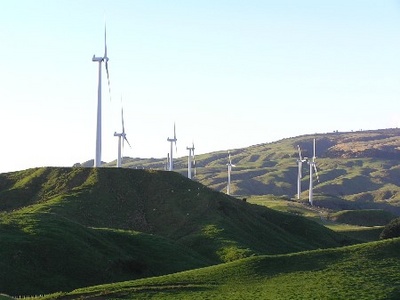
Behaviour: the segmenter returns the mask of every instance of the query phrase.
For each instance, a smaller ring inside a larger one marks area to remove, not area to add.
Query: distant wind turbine
[[[229,150],[228,152],[228,164],[227,162],[228,170],[228,179],[227,190],[227,194],[230,195],[230,191],[231,177],[231,173],[232,167],[235,167],[234,163],[233,165],[231,161],[231,156]]]
[[[310,174],[309,193],[309,201],[310,205],[313,205],[313,170],[315,171],[316,177],[319,183],[318,169],[317,171],[316,162],[316,141],[317,140],[313,139],[313,155],[312,160],[309,160],[308,162],[310,169]]]
[[[106,24],[105,26],[104,41],[105,45],[105,49],[103,57],[97,57],[93,54],[92,61],[95,62],[99,62],[98,92],[97,115],[96,141],[96,150],[94,163],[94,167],[100,167],[101,165],[102,131],[102,93],[102,84],[101,86],[102,78],[102,62],[104,62],[107,75],[109,91],[110,94],[110,83],[108,67],[108,61],[109,59],[107,55],[106,31]]]
[[[114,132],[114,136],[117,136],[118,138],[118,152],[117,163],[117,167],[120,168],[122,164],[121,143],[122,145],[122,151],[124,147],[124,142],[125,140],[128,144],[130,148],[131,146],[126,136],[124,124],[124,120],[123,109],[121,106],[121,110],[122,128],[122,132],[120,133]]]
[[[195,165],[194,154],[195,146],[194,148],[194,144],[192,141],[192,147],[187,147],[185,148],[189,151],[188,160],[188,178],[191,179],[192,179],[192,165],[196,166]]]
[[[168,152],[167,155],[165,166],[165,170],[168,171],[169,170],[170,162],[169,164],[170,159],[169,154]]]
[[[175,143],[176,152],[177,152],[176,143],[177,140],[176,135],[176,131],[175,122],[174,125],[174,138],[167,138],[167,141],[171,143],[170,146],[170,154],[169,167],[169,171],[173,171],[173,143]]]
[[[307,161],[307,157],[302,158],[301,149],[299,145],[297,145],[299,157],[297,160],[298,166],[297,186],[297,199],[300,199],[301,189],[302,169],[302,164]]]

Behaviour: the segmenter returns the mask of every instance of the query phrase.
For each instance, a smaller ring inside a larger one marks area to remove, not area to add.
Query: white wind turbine
[[[310,205],[313,205],[313,170],[315,170],[316,177],[319,183],[318,169],[317,171],[316,163],[315,158],[316,160],[316,141],[317,140],[313,139],[313,155],[312,160],[309,160],[308,163],[310,167],[310,174],[309,193],[309,201]]]
[[[299,157],[297,160],[298,166],[297,186],[297,199],[300,199],[301,189],[302,169],[302,164],[307,161],[307,157],[302,158],[301,149],[299,145],[297,145]]]
[[[170,152],[169,167],[168,171],[173,171],[173,143],[175,143],[175,148],[176,146],[177,137],[176,139],[176,133],[175,122],[174,125],[174,138],[167,138],[167,141],[171,143],[170,146]],[[177,152],[177,147],[176,150]]]
[[[102,139],[101,141],[102,135],[102,106],[101,102],[102,98],[102,84],[101,86],[102,78],[102,62],[104,62],[107,75],[109,90],[110,93],[110,83],[108,67],[108,61],[109,59],[107,55],[106,31],[106,25],[105,28],[105,32],[104,37],[105,49],[103,57],[97,57],[93,54],[92,61],[94,62],[98,62],[99,64],[98,92],[97,115],[96,143],[96,150],[94,163],[94,167],[101,167],[101,157]]]
[[[124,147],[124,142],[125,140],[128,144],[130,148],[131,146],[128,140],[127,140],[125,131],[124,122],[123,108],[121,106],[121,110],[122,128],[122,132],[120,133],[114,132],[114,136],[117,136],[118,138],[118,152],[117,163],[117,167],[120,168],[122,164],[122,160],[121,147],[122,145],[122,151]]]
[[[195,146],[194,148],[194,144],[192,141],[192,147],[187,147],[185,148],[189,151],[188,160],[188,178],[191,179],[192,179],[192,165],[196,166],[195,165],[194,154]]]
[[[231,173],[232,167],[235,167],[234,163],[233,165],[231,161],[231,156],[229,150],[228,152],[228,164],[227,162],[228,170],[228,179],[227,190],[227,194],[230,195],[230,189],[231,177]]]
[[[167,153],[167,156],[165,166],[165,170],[168,171],[169,170],[170,162],[169,164],[170,158],[169,157],[169,153]]]

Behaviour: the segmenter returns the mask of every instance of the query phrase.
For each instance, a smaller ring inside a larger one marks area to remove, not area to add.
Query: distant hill
[[[312,157],[312,140],[316,138],[317,148],[317,164],[320,182],[315,182],[314,189],[315,196],[314,205],[338,210],[365,209],[384,209],[400,216],[400,128],[365,131],[349,132],[339,132],[305,135],[239,149],[230,149],[232,161],[236,166],[232,169],[231,184],[231,191],[238,197],[246,197],[250,195],[263,195],[270,194],[290,198],[294,198],[297,192],[297,161],[298,156],[297,145],[301,146],[303,157]],[[227,181],[227,151],[220,151],[196,156],[197,181],[217,191],[225,192]],[[148,159],[124,158],[124,166],[130,168],[163,169],[165,163],[164,159]],[[302,200],[307,202],[309,177],[308,165],[303,163]],[[176,159],[175,170],[186,177],[187,158]],[[109,166],[116,164],[112,161]]]
[[[40,294],[97,284],[165,274],[217,264],[255,255],[270,254],[279,254],[346,245],[354,241],[302,217],[282,213],[237,199],[208,188],[175,172],[108,168],[36,168],[16,172],[0,174],[0,292],[13,295],[22,294]]]

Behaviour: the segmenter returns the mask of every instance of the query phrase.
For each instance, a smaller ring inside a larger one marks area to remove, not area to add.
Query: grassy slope
[[[158,277],[79,289],[67,295],[47,296],[46,299],[84,299],[88,298],[109,299],[228,299],[357,299],[399,299],[400,295],[400,238],[334,249],[310,251],[294,254],[252,257],[225,264]]]
[[[0,216],[0,292],[27,294],[69,289],[82,285],[157,275],[229,261],[258,254],[286,253],[311,249],[342,246],[349,240],[315,223],[300,217],[279,213],[264,207],[247,203],[209,189],[176,173],[168,172],[125,169],[40,168],[0,175],[0,208],[3,212]]]
[[[81,225],[51,213],[23,213],[20,212],[6,215],[2,213],[0,223],[0,291],[15,295],[48,293],[62,290],[67,291],[81,286],[166,274],[209,265],[205,259],[194,252],[161,237],[130,231],[86,228]]]
[[[389,223],[394,217],[393,215],[388,212],[381,210],[366,210],[338,211],[317,207],[312,207],[303,203],[285,199],[269,195],[270,196],[252,196],[247,199],[248,202],[267,207],[286,213],[305,217],[321,224],[333,230],[351,238],[364,242],[375,241],[379,240],[380,233],[382,232],[384,226],[380,225]]]

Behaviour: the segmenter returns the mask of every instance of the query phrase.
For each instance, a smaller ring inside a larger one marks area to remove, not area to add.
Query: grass
[[[329,218],[337,222],[361,226],[383,226],[387,224],[392,220],[396,218],[396,216],[387,211],[374,209],[375,210],[345,210],[337,212],[330,214]]]
[[[247,198],[248,202],[263,206],[293,215],[302,216],[317,222],[334,231],[342,234],[350,238],[365,242],[375,241],[379,240],[379,236],[383,229],[384,225],[390,222],[395,216],[387,211],[381,210],[352,210],[338,211],[315,207],[311,207],[308,205],[297,201],[284,199],[271,195],[267,196],[252,196]]]
[[[252,257],[225,264],[177,273],[164,276],[97,286],[79,289],[65,295],[48,295],[45,299],[84,299],[101,297],[111,299],[264,299],[397,299],[400,295],[400,255],[398,250],[400,246],[400,238],[334,249],[308,251],[294,254]]]
[[[160,237],[137,232],[107,229],[95,229],[87,228],[51,213],[15,213],[7,216],[2,215],[0,226],[0,250],[1,264],[0,281],[4,291],[12,295],[39,294],[62,290],[67,291],[81,286],[99,283],[166,274],[208,265],[207,260],[191,250],[176,244],[169,240]]]
[[[5,288],[1,291],[10,294],[40,294],[58,291],[66,291],[82,286],[159,275],[232,261],[256,255],[286,253],[345,245],[354,241],[299,216],[283,214],[259,205],[251,204],[212,190],[173,172],[108,168],[95,169],[75,168],[42,168],[4,175],[0,180],[0,186],[9,187],[0,191],[0,204],[5,210],[0,216],[0,286]],[[15,185],[24,186],[24,201],[19,200],[20,192]]]

